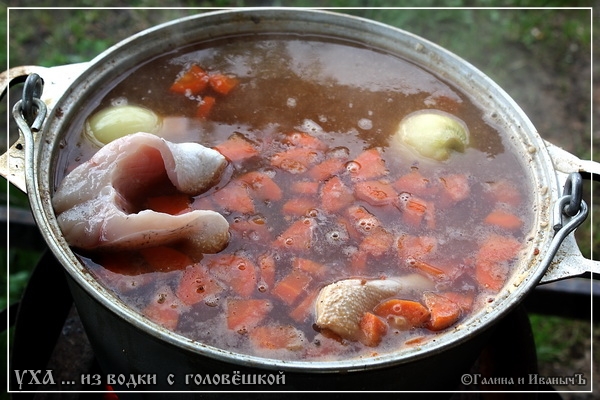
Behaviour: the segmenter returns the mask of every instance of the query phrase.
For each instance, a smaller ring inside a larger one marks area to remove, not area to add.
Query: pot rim
[[[247,8],[242,9],[213,11],[184,17],[150,28],[121,41],[92,60],[87,68],[69,87],[58,101],[44,125],[38,138],[35,168],[39,170],[35,190],[28,195],[36,197],[42,208],[34,211],[34,216],[51,250],[76,283],[99,303],[135,327],[162,341],[195,353],[222,361],[265,369],[304,372],[342,372],[381,368],[414,361],[461,344],[487,329],[519,303],[540,281],[547,267],[541,262],[552,241],[551,208],[558,196],[558,184],[551,160],[543,141],[526,115],[504,90],[472,65],[444,48],[406,31],[364,18],[322,10],[279,8]],[[326,35],[362,43],[409,60],[459,88],[484,110],[491,110],[484,118],[494,125],[504,127],[514,150],[529,168],[532,187],[537,188],[534,200],[535,216],[526,249],[522,251],[517,270],[492,302],[451,329],[418,346],[372,357],[330,361],[290,361],[240,354],[200,343],[166,329],[129,308],[96,280],[70,249],[63,237],[54,215],[51,199],[55,185],[55,170],[67,123],[81,123],[82,116],[76,116],[90,91],[104,91],[102,83],[124,74],[115,72],[132,69],[153,54],[157,55],[192,43],[221,36],[261,33]]]

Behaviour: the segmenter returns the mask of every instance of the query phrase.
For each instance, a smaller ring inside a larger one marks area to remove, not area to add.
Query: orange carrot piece
[[[391,299],[378,304],[373,311],[377,315],[385,318],[391,327],[404,330],[423,326],[423,324],[429,320],[430,314],[429,310],[423,305],[416,301],[401,299]]]
[[[247,183],[258,199],[265,201],[279,201],[282,197],[282,191],[275,181],[265,173],[257,171],[253,171],[243,175],[239,179],[244,182]]]
[[[271,293],[289,305],[295,302],[299,295],[303,293],[312,280],[311,276],[299,270],[294,269],[286,276],[276,283]]]
[[[263,320],[273,308],[272,303],[266,299],[230,299],[227,300],[227,306],[226,317],[228,329],[236,331],[239,333],[246,333],[260,324]]]
[[[298,131],[296,132],[292,132],[286,135],[282,142],[287,145],[297,147],[323,151],[327,149],[327,145],[320,139],[305,132]]]
[[[320,192],[322,209],[327,212],[333,213],[352,204],[354,200],[354,197],[351,190],[345,185],[339,177],[334,176],[323,185]]]
[[[474,293],[470,292],[443,292],[442,295],[455,303],[460,307],[463,312],[467,312],[471,311],[474,301]]]
[[[337,158],[333,157],[326,160],[312,167],[308,172],[310,176],[314,179],[318,181],[323,181],[329,178],[334,176],[341,171],[344,170],[346,161],[341,158]]]
[[[380,221],[372,214],[362,206],[350,206],[347,210],[350,220],[354,225],[353,227],[363,234],[367,234],[368,233],[377,227],[381,226]]]
[[[361,331],[363,335],[360,339],[361,343],[367,346],[372,347],[378,346],[383,338],[387,332],[388,327],[386,322],[378,316],[370,312],[366,312],[361,319],[359,324]]]
[[[300,323],[305,322],[307,318],[310,314],[313,307],[315,301],[319,293],[318,289],[310,293],[301,301],[298,304],[289,314],[291,318]]]
[[[419,227],[422,223],[426,216],[428,211],[429,204],[423,200],[415,197],[410,197],[406,202],[402,210],[402,218],[405,223],[411,225],[415,227]]]
[[[201,302],[210,296],[214,296],[222,292],[223,288],[216,278],[212,276],[212,275],[204,265],[196,264],[186,268],[181,276],[176,293],[178,298],[186,305],[192,305]]]
[[[504,179],[492,183],[487,187],[486,194],[488,199],[493,202],[504,203],[513,206],[519,206],[522,201],[522,197],[516,185],[509,181]]]
[[[367,267],[368,254],[364,251],[358,250],[351,255],[350,259],[352,272],[356,275],[360,275],[364,273],[364,272]]]
[[[188,70],[176,79],[174,83],[170,87],[170,91],[174,93],[195,95],[201,93],[208,86],[209,77],[205,71],[197,65],[192,65]]]
[[[211,273],[218,278],[224,283],[229,284],[232,289],[239,295],[243,297],[249,297],[257,288],[257,284],[256,267],[254,263],[247,258],[233,254],[222,254],[214,257],[209,260],[207,265]]]
[[[151,320],[168,329],[175,330],[179,321],[180,310],[179,312],[180,304],[170,288],[166,287],[158,290],[150,302],[142,311],[142,313]]]
[[[222,74],[218,73],[214,73],[209,75],[208,83],[213,90],[218,93],[222,95],[226,95],[237,86],[239,82],[235,77]]]
[[[431,253],[435,252],[437,245],[437,238],[430,236],[414,236],[403,234],[397,239],[397,246],[399,257],[405,259],[411,257],[415,259],[421,259]]]
[[[275,247],[290,249],[290,250],[303,251],[307,250],[312,247],[313,239],[313,231],[315,227],[315,222],[309,218],[303,218],[293,223],[282,233],[278,236],[274,242]]]
[[[282,212],[287,215],[296,216],[306,216],[310,210],[317,209],[316,201],[310,198],[299,197],[297,198],[293,198],[284,203],[282,207]]]
[[[153,211],[165,213],[172,215],[176,215],[190,210],[191,201],[189,196],[182,194],[175,194],[173,195],[167,195],[150,197],[146,199],[145,204],[146,208],[153,210]]]
[[[249,239],[256,242],[268,242],[272,240],[272,236],[269,230],[269,228],[264,217],[257,215],[249,215],[247,216],[242,216],[234,218],[230,224],[231,232],[234,236],[239,235],[245,239]]]
[[[430,275],[439,277],[444,275],[445,271],[426,262],[419,259],[414,259],[416,258],[409,257],[407,260],[408,265],[412,267],[416,268]]]
[[[399,192],[406,192],[412,195],[421,196],[430,196],[436,194],[439,189],[437,186],[433,185],[431,181],[423,176],[418,170],[414,169],[409,173],[402,176],[393,183],[393,187]]]
[[[393,247],[394,238],[392,234],[380,227],[378,227],[370,232],[363,240],[360,244],[359,247],[360,250],[377,257],[382,255]]]
[[[494,234],[490,234],[482,243],[476,257],[478,261],[481,260],[486,260],[500,262],[508,261],[514,258],[522,247],[521,243],[512,237]]]
[[[314,276],[320,276],[326,273],[327,267],[323,264],[304,258],[299,257],[295,257],[292,262],[293,268],[307,272]]]
[[[386,175],[388,172],[380,152],[376,147],[363,152],[352,161],[345,166],[353,179],[360,180],[364,180],[377,178]]]
[[[431,292],[426,292],[423,296],[424,302],[430,313],[430,319],[426,324],[427,328],[434,331],[438,331],[446,328],[457,322],[461,315],[461,308],[455,303],[442,295]]]
[[[292,192],[299,194],[306,195],[318,194],[319,186],[320,182],[312,181],[296,181],[292,183],[290,188]]]
[[[216,99],[212,96],[204,96],[198,105],[195,116],[198,118],[204,119],[208,117],[208,116],[212,110],[216,102]]]
[[[248,185],[240,181],[233,181],[216,192],[212,195],[218,204],[227,210],[232,211],[236,211],[245,214],[251,214],[255,213],[255,204],[250,194]]]
[[[357,198],[375,206],[380,206],[392,204],[397,200],[398,194],[392,186],[391,184],[381,181],[360,181],[355,186],[355,194]]]
[[[275,281],[276,265],[275,259],[272,255],[268,253],[264,253],[259,256],[257,260],[261,278],[268,287],[272,287]]]
[[[259,155],[260,153],[257,145],[239,133],[235,133],[226,140],[215,147],[215,149],[228,159],[234,162],[242,161]]]
[[[453,174],[440,178],[440,180],[444,189],[444,194],[449,198],[450,202],[455,203],[464,200],[468,198],[470,194],[470,187],[467,175],[463,174]]]
[[[504,229],[509,230],[517,230],[521,228],[523,221],[517,216],[512,213],[502,210],[496,210],[489,213],[483,221],[487,224],[497,226]]]
[[[158,246],[149,248],[141,249],[140,253],[145,260],[151,267],[153,271],[157,271],[164,272],[176,270],[182,270],[188,266],[193,264],[193,260],[187,255],[170,247],[164,246]]]
[[[271,165],[294,174],[298,174],[307,171],[310,166],[319,161],[319,159],[322,153],[319,151],[309,147],[295,147],[275,154],[270,158]]]
[[[306,344],[306,340],[302,331],[290,325],[267,325],[265,326],[259,326],[249,332],[249,336],[250,340],[255,347],[266,349],[285,349],[293,351],[297,351],[303,349]]]
[[[496,292],[500,291],[508,277],[509,271],[509,265],[505,262],[486,260],[478,260],[475,267],[475,277],[482,288]]]

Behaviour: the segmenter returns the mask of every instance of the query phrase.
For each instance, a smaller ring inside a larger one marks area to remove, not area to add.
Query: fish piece
[[[122,137],[104,146],[88,161],[75,168],[63,179],[52,200],[59,225],[67,242],[72,246],[84,249],[113,249],[118,250],[148,247],[180,242],[202,253],[214,253],[223,249],[229,241],[229,224],[223,216],[212,210],[195,210],[175,216],[150,210],[138,210],[135,205],[140,203],[140,197],[150,194],[152,187],[168,179],[178,191],[192,196],[205,192],[218,181],[225,170],[228,161],[218,152],[196,143],[172,143],[152,134],[137,133]]]
[[[361,339],[360,321],[364,314],[370,311],[383,300],[401,293],[409,293],[414,290],[419,290],[432,285],[431,281],[420,275],[412,274],[407,276],[373,280],[355,278],[338,281],[326,286],[320,291],[316,301],[316,325],[322,329],[327,329],[337,334],[344,339],[354,341]]]

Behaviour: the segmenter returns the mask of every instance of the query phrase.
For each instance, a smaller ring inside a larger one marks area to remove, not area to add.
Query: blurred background
[[[453,52],[477,67],[502,87],[528,115],[543,138],[584,159],[595,159],[599,146],[600,130],[593,128],[592,121],[598,114],[599,90],[597,54],[592,49],[591,42],[600,43],[597,22],[600,12],[591,1],[475,1],[467,0],[444,1],[442,6],[455,8],[437,8],[439,2],[428,0],[403,1],[400,8],[388,9],[384,7],[398,7],[398,1],[361,0],[311,1],[226,1],[172,1],[169,8],[158,8],[157,1],[79,1],[79,8],[43,8],[48,7],[70,6],[67,1],[35,1],[35,8],[11,8],[28,6],[27,1],[2,1],[0,32],[7,39],[8,51],[0,54],[2,65],[13,67],[25,65],[54,66],[89,61],[107,48],[135,33],[161,23],[207,10],[198,7],[290,6],[303,7],[346,7],[336,10],[386,23],[421,36]],[[580,372],[591,378],[593,365],[595,382],[600,382],[600,349],[597,340],[600,336],[600,321],[587,319],[529,313],[538,355],[540,376],[570,376]],[[45,248],[31,222],[26,196],[2,180],[0,192],[4,222],[10,222],[9,238],[1,246],[0,275],[5,289],[0,298],[0,310],[18,301],[33,268]],[[600,249],[600,229],[592,229],[593,221],[598,221],[599,211],[593,207],[591,216],[575,233],[584,257],[600,259],[600,254],[593,249]],[[4,123],[0,127],[0,148],[3,152],[16,133]],[[586,182],[585,197],[588,204],[598,204],[598,184]],[[590,390],[586,388],[557,388],[571,391],[560,394],[566,399],[593,399],[591,393],[575,393],[570,390]],[[3,98],[0,108],[5,116],[10,107]],[[2,333],[4,340],[12,334],[10,329]],[[105,6],[126,8],[96,8]],[[600,383],[593,385],[598,390]]]

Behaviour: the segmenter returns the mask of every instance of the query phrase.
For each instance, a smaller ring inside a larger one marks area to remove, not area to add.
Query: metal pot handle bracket
[[[15,67],[0,73],[0,98],[8,97],[8,92],[11,87],[25,82],[28,77],[34,74],[43,77],[43,96],[41,92],[36,96],[45,104],[46,114],[50,113],[58,99],[65,93],[69,85],[87,68],[89,63],[77,63],[57,67],[25,66]],[[0,175],[4,177],[11,183],[23,192],[27,193],[26,176],[26,163],[25,154],[27,150],[25,134],[19,125],[19,137],[4,154],[0,155]],[[35,143],[38,139],[38,131],[32,131],[31,136],[31,142]],[[16,119],[13,111],[13,118]]]
[[[545,140],[547,149],[552,159],[558,179],[564,183],[564,193],[554,206],[553,225],[555,232],[550,248],[541,264],[548,267],[540,282],[541,284],[589,274],[600,276],[600,262],[584,258],[572,233],[588,216],[588,206],[581,198],[583,184],[581,174],[600,177],[600,163],[581,159]],[[48,68],[38,67],[19,67],[0,74],[0,85],[3,95],[11,83],[19,79],[9,79],[11,72],[22,78],[24,72],[28,74],[23,93],[23,99],[16,103],[13,109],[13,116],[19,127],[19,140],[4,154],[0,156],[0,174],[24,192],[34,193],[37,182],[35,178],[36,172],[34,165],[34,144],[46,116],[56,99],[42,101],[40,97],[45,81],[35,72],[41,69],[60,79],[50,81],[51,93],[63,93],[72,80],[87,68],[87,63]],[[40,208],[42,204],[31,204],[32,208]],[[65,80],[65,71],[70,79]]]
[[[552,143],[545,141],[546,147],[552,159],[557,176],[560,182],[564,183],[564,189],[563,194],[554,206],[553,217],[553,226],[555,234],[549,250],[545,257],[543,264],[548,266],[546,273],[540,280],[541,284],[548,283],[568,278],[583,276],[589,274],[596,277],[600,276],[600,262],[583,257],[572,232],[584,221],[588,213],[588,205],[581,199],[583,187],[582,175],[594,179],[600,178],[600,163],[587,160],[582,160]]]

